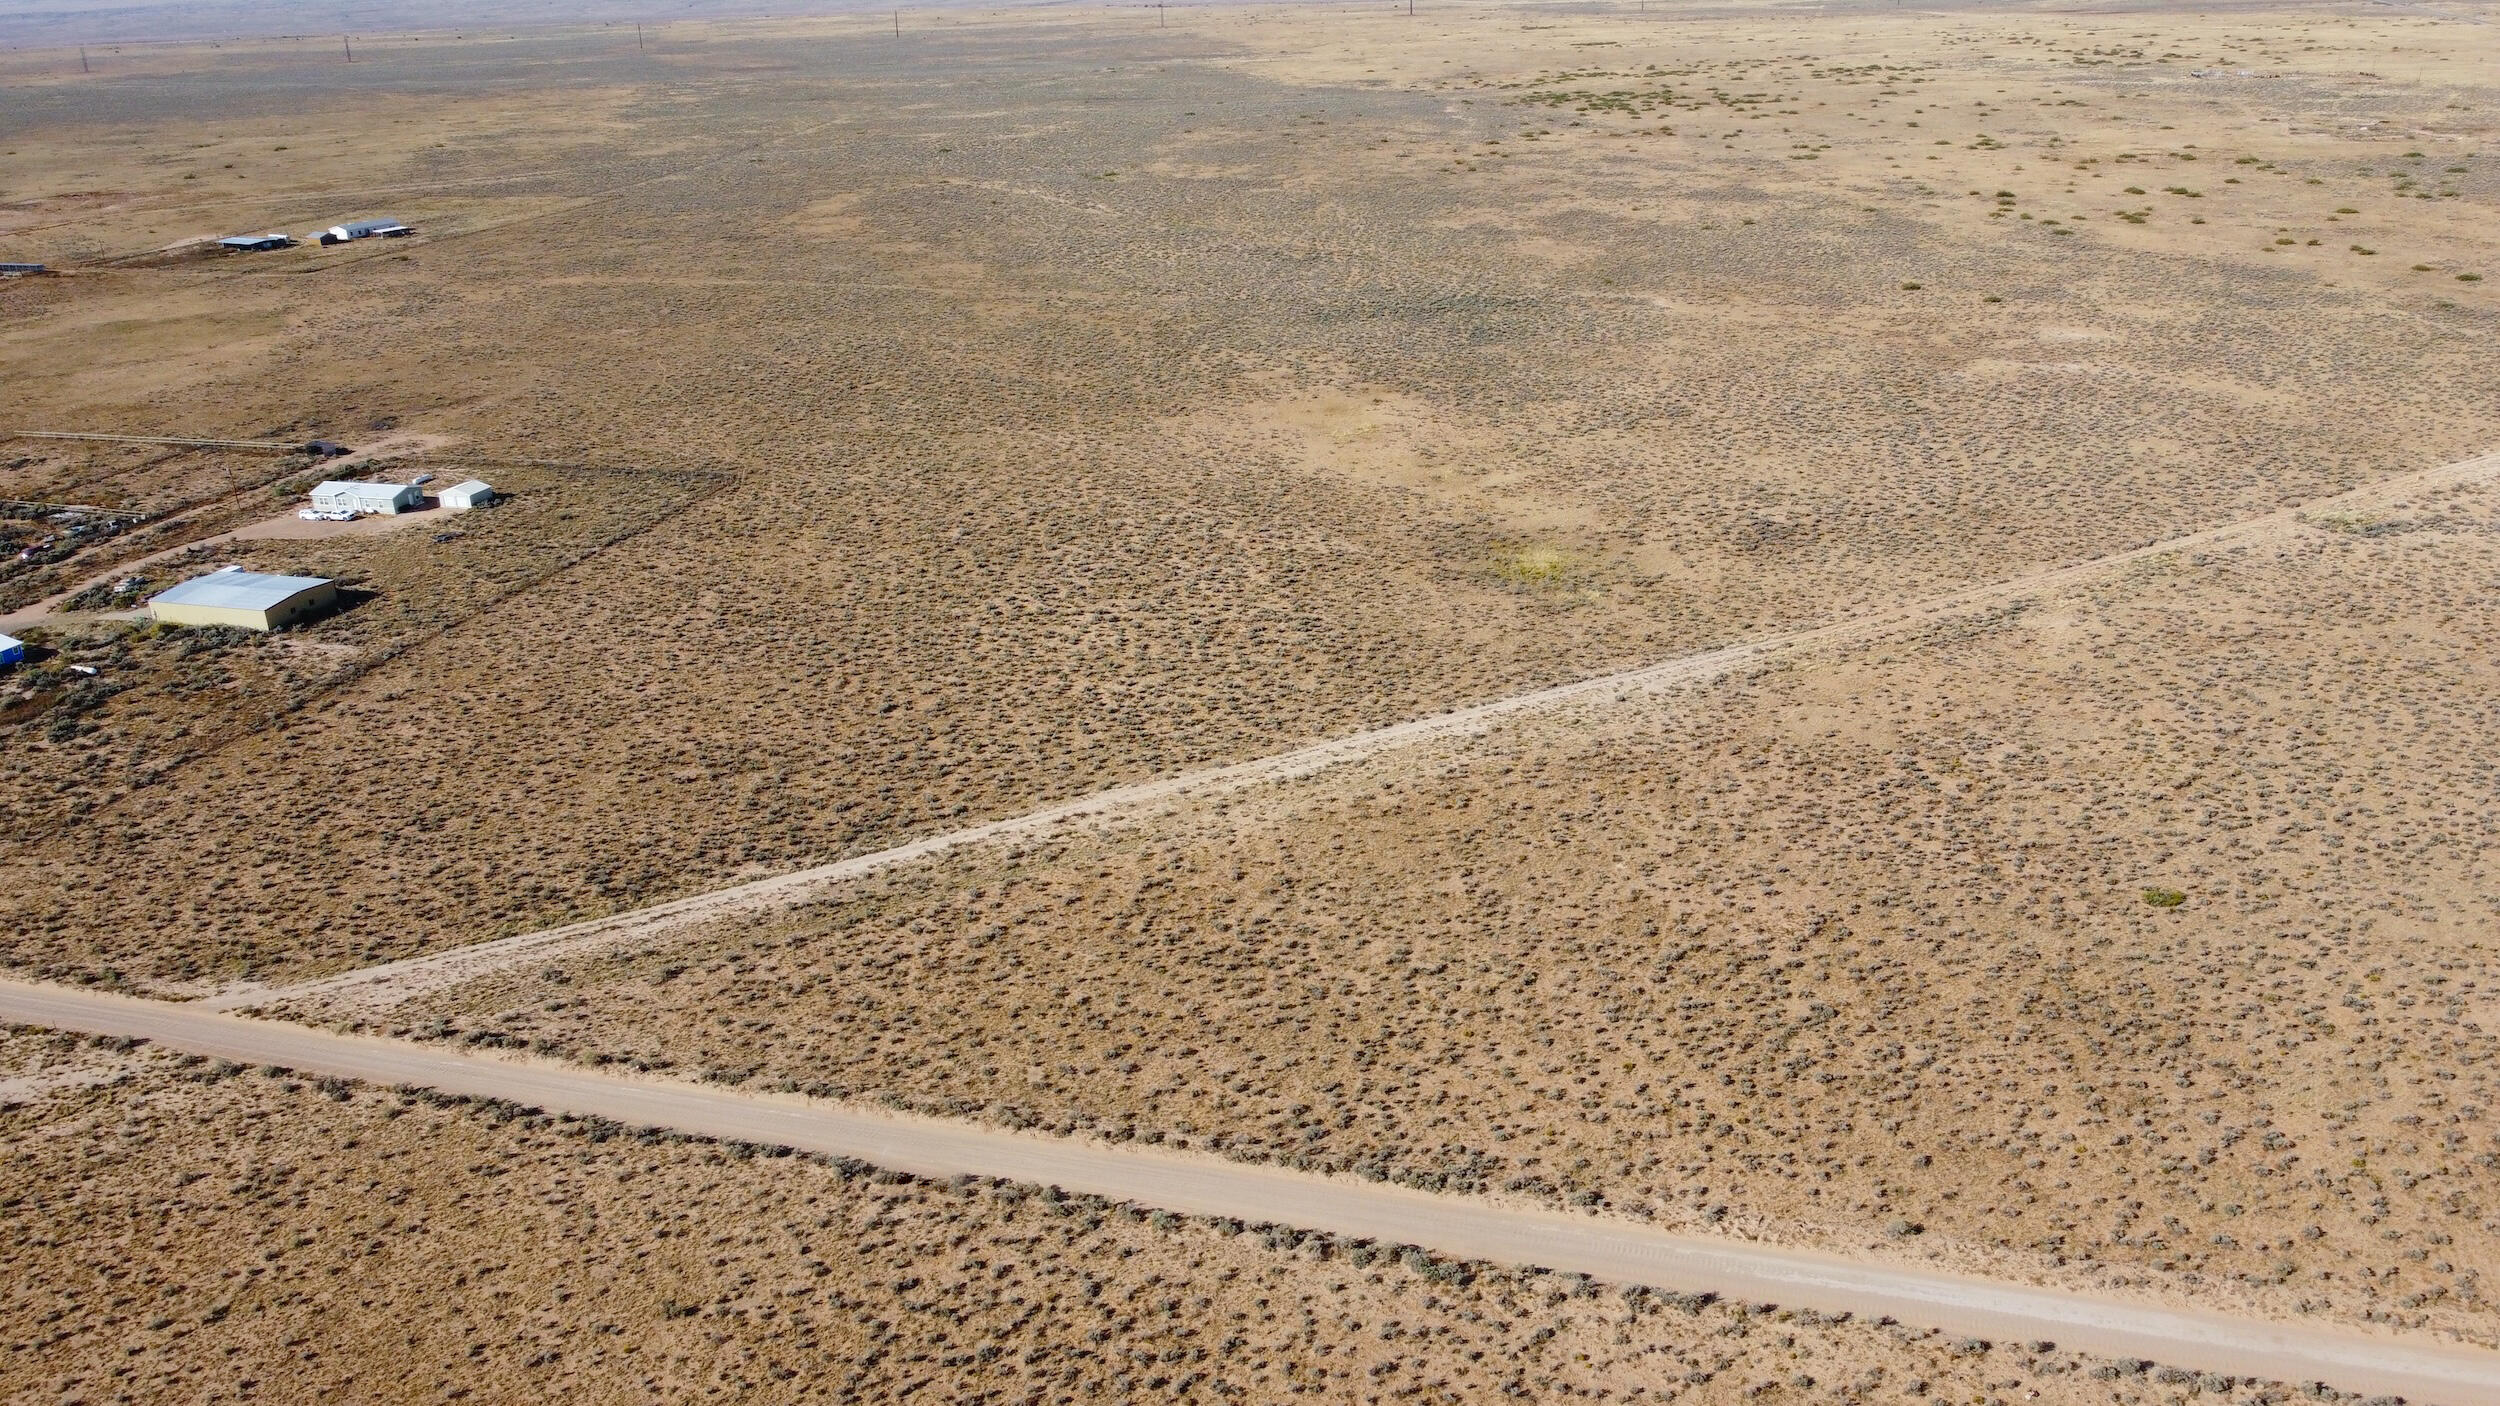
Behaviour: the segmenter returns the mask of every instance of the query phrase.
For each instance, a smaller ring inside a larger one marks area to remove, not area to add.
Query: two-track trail
[[[552,958],[602,944],[644,941],[693,924],[805,902],[843,883],[972,845],[1025,840],[1079,822],[1115,818],[1305,775],[1401,748],[1479,733],[1513,717],[1628,693],[1710,682],[1743,668],[1820,647],[1861,643],[2112,575],[2139,561],[2173,553],[2253,546],[2298,530],[2307,517],[2360,514],[2436,490],[2478,483],[2500,475],[2500,451],[2378,481],[2343,494],[2100,557],[1966,588],[1813,627],[1749,640],[1640,667],[1553,685],[1300,747],[1257,759],[1116,786],[1024,813],[915,839],[892,847],[591,920],[457,947],[284,986],[238,984],[200,1002],[208,1009],[233,1010],[318,998],[330,1012],[382,1006],[532,960]]]

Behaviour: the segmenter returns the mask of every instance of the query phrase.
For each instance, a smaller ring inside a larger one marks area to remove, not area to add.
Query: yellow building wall
[[[151,615],[159,621],[189,626],[231,626],[255,630],[267,630],[273,627],[266,611],[173,604],[155,604],[150,607]]]

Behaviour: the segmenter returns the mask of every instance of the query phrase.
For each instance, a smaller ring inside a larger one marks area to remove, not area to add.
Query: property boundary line
[[[228,448],[282,452],[291,452],[303,449],[303,442],[186,438],[87,432],[67,432],[19,429],[0,432],[0,437],[70,441],[112,442],[194,448]]]

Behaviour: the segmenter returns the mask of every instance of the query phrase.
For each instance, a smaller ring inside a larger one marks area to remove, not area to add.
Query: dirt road
[[[1184,1213],[1240,1218],[1430,1249],[1462,1258],[1585,1273],[1604,1280],[1899,1320],[1987,1339],[2047,1339],[2069,1349],[2210,1371],[2468,1406],[2500,1406],[2500,1354],[2433,1341],[2368,1336],[2309,1324],[2254,1321],[1660,1231],[1598,1216],[1574,1216],[1226,1161],[1212,1156],[1081,1142],[788,1097],[762,1096],[536,1062],[474,1056],[76,989],[0,981],[0,1020],[99,1034],[142,1037],[169,1049],[387,1084],[406,1083],[626,1123],[849,1157],[929,1177],[969,1173],[1067,1189]]]
[[[511,966],[608,942],[637,941],[702,921],[798,903],[840,883],[970,845],[1025,839],[1082,821],[1148,813],[1194,798],[1291,778],[1410,745],[1481,732],[1509,717],[1627,693],[1709,682],[1745,666],[1812,648],[1870,640],[2121,571],[2131,563],[2167,554],[2247,546],[2297,530],[2305,517],[2365,514],[2434,490],[2500,477],[2500,452],[2374,482],[2351,492],[2215,528],[1803,630],[1759,638],[1624,671],[1555,685],[1235,764],[1106,789],[1031,812],[915,840],[895,847],[593,920],[477,943],[283,987],[242,984],[205,998],[207,1008],[230,1010],[315,998],[331,1011],[377,1007]]]

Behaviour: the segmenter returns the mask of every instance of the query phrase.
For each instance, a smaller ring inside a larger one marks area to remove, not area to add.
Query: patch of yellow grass
[[[1507,550],[1498,557],[1495,569],[1501,579],[1515,585],[1534,587],[1552,586],[1561,583],[1572,571],[1573,561],[1569,553],[1555,547],[1531,546]]]

